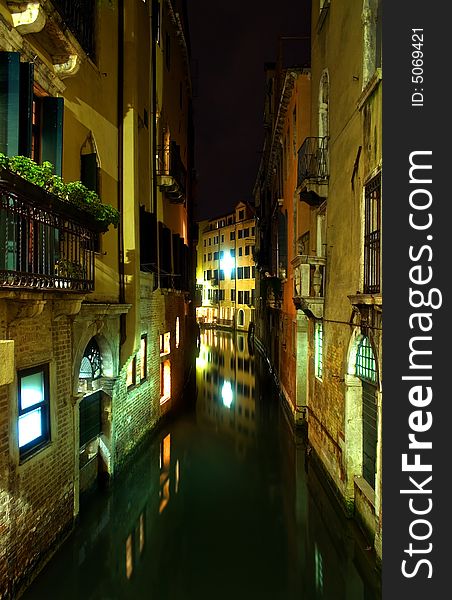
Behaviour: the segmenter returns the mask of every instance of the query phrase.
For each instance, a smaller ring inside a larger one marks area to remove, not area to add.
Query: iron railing
[[[84,50],[90,58],[95,58],[95,18],[96,0],[52,0],[52,1],[65,23],[72,32]]]
[[[69,205],[66,214],[64,208],[52,206],[45,191],[37,188],[38,192],[31,198],[12,186],[8,181],[0,180],[0,288],[41,289],[72,292],[76,291],[87,292],[94,290],[94,250],[98,232],[73,217]],[[39,195],[42,191],[42,203]]]
[[[297,187],[301,186],[305,180],[312,180],[317,183],[327,182],[328,176],[328,145],[327,147],[328,138],[324,137],[307,137],[298,151],[298,160]]]
[[[180,155],[180,147],[174,142],[170,142],[170,145],[157,146],[157,163],[156,168],[157,172],[157,176],[165,176],[173,178],[179,189],[182,198],[185,199],[187,182],[187,172]]]

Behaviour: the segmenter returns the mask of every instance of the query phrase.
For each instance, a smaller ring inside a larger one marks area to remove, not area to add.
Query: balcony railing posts
[[[180,147],[173,140],[169,145],[157,147],[156,166],[156,175],[162,178],[165,177],[172,178],[174,182],[166,181],[160,181],[160,186],[165,188],[171,199],[174,199],[175,201],[184,200],[186,196],[187,176],[187,172],[180,155]]]
[[[52,207],[46,192],[38,188],[32,199],[5,180],[0,180],[0,287],[88,292],[94,290],[94,247],[97,233],[91,228],[74,219],[68,206],[68,214],[64,214],[65,205],[61,202],[59,208]],[[42,194],[42,205],[39,205],[39,194]]]
[[[318,183],[325,182],[328,178],[328,137],[307,137],[298,151],[298,163],[297,186],[300,187],[305,180],[311,180]]]
[[[52,0],[63,20],[72,32],[89,57],[94,58],[95,54],[95,12],[96,2],[93,0]]]

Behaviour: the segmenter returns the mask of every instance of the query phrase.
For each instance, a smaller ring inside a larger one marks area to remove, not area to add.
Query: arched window
[[[328,71],[324,70],[320,81],[319,92],[319,115],[318,134],[320,138],[324,138],[329,136],[329,78]]]
[[[82,380],[92,381],[101,377],[102,373],[102,363],[100,350],[95,338],[92,338],[86,348],[81,362],[79,374],[79,379]]]
[[[376,384],[377,380],[376,360],[368,337],[363,337],[359,344],[356,359],[356,375],[361,379]]]
[[[374,353],[368,337],[363,337],[359,344],[356,357],[356,375],[362,380],[362,474],[364,479],[370,484],[375,489],[376,458],[378,435],[378,416],[376,395],[377,389],[377,367]]]

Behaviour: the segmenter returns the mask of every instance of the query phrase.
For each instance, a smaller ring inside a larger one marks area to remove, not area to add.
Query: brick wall
[[[150,276],[142,275],[141,284],[141,300],[140,304],[141,330],[140,334],[147,334],[147,377],[145,381],[139,382],[140,367],[139,352],[137,352],[137,384],[132,388],[126,389],[127,365],[133,360],[133,355],[128,359],[121,369],[114,391],[112,412],[114,437],[114,468],[116,472],[120,471],[129,455],[134,449],[156,425],[159,421],[174,405],[182,394],[185,371],[185,353],[188,347],[189,341],[185,331],[185,305],[183,295],[174,292],[152,291]],[[160,365],[162,360],[171,360],[171,399],[160,406]],[[163,358],[160,357],[160,334],[171,331],[171,353]],[[180,340],[178,349],[175,343],[176,316],[178,316],[180,325]]]
[[[74,505],[74,440],[71,377],[72,361],[70,320],[65,316],[54,322],[51,307],[48,303],[40,316],[10,323],[8,339],[15,340],[15,365],[17,370],[45,363],[50,363],[51,443],[21,464],[19,458],[17,435],[17,382],[0,388],[0,472],[1,480],[0,511],[0,534],[2,539],[0,567],[0,598],[14,598],[29,575],[43,564],[72,526]]]

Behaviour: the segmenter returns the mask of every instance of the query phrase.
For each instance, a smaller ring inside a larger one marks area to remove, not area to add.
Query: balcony
[[[0,171],[0,289],[21,290],[42,290],[77,293],[85,293],[94,290],[94,249],[98,233],[104,229],[90,215],[17,176],[5,171]]]
[[[293,299],[296,309],[300,309],[310,316],[317,318],[323,318],[324,292],[324,288],[326,261],[325,257],[302,255],[297,256],[292,260],[292,264],[294,272],[294,284]]]
[[[282,302],[282,280],[278,277],[266,277],[261,280],[261,290],[262,296],[266,301],[267,307],[274,309],[280,309]]]
[[[162,192],[164,192],[171,202],[181,204],[185,202],[186,198],[187,176],[187,172],[180,155],[180,147],[174,142],[170,142],[170,146],[158,146],[157,151],[157,184]]]
[[[312,137],[307,137],[298,151],[297,191],[300,195],[300,199],[306,202],[311,206],[318,206],[328,197],[328,138]]]
[[[96,3],[91,0],[52,0],[52,2],[45,2],[41,0],[34,2],[9,1],[8,5],[12,18],[14,26],[21,35],[30,35],[50,56],[57,74],[63,77],[75,74],[78,70],[83,52],[93,60],[95,56]]]

